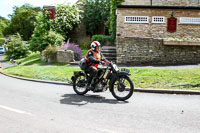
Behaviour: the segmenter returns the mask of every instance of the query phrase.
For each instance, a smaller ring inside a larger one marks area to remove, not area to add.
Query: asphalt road
[[[148,133],[200,133],[200,95],[176,95],[160,94],[138,93],[134,93],[132,98],[131,98],[126,102],[122,102],[115,100],[109,92],[101,93],[89,93],[85,96],[79,96],[74,93],[72,87],[69,86],[48,84],[25,81],[8,77],[0,74],[0,132],[3,133],[75,133]]]

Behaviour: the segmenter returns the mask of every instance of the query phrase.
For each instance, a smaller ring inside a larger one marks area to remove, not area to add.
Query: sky
[[[30,4],[34,6],[38,6],[43,7],[43,5],[61,4],[65,3],[67,1],[71,3],[72,4],[73,4],[78,0],[1,0],[0,3],[0,16],[4,17],[8,19],[9,19],[8,14],[12,14],[13,12],[13,7],[16,6],[21,6],[26,3]]]

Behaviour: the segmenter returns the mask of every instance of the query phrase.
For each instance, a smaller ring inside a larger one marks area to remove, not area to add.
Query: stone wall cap
[[[200,7],[196,6],[197,7],[193,6],[157,6],[143,5],[120,5],[116,7],[119,8],[150,8],[165,9],[196,9],[200,10]]]

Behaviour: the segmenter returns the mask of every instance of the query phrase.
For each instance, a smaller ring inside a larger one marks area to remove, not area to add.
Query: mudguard
[[[75,78],[80,75],[86,76],[84,72],[82,71],[74,71],[74,74],[71,78],[71,79],[73,82]]]
[[[124,76],[131,75],[131,74],[127,72],[121,71],[120,73],[119,71],[119,76]]]
[[[113,78],[110,80],[109,85],[109,89],[111,92],[113,81],[114,83],[116,79],[117,81],[117,75],[112,75]],[[130,72],[128,72],[122,71],[118,73],[119,77],[122,77],[132,75],[128,73]]]

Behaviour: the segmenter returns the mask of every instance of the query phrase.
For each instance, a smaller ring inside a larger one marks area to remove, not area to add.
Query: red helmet
[[[96,48],[101,46],[101,44],[97,41],[93,41],[91,44],[91,46],[92,50],[96,50]]]

